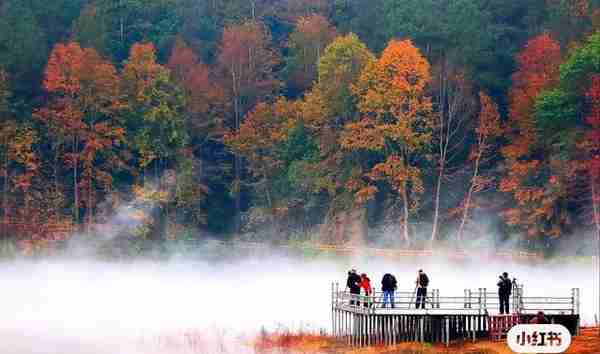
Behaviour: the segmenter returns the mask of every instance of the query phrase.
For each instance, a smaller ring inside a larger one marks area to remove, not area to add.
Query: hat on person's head
[[[421,273],[424,271],[421,269],[420,268],[418,272]]]
[[[352,268],[354,269],[351,269],[351,273],[357,273],[356,269]]]
[[[361,277],[365,277],[368,275],[366,273],[362,273],[361,276]]]
[[[504,277],[508,277],[508,273],[507,272],[503,272],[502,274]]]

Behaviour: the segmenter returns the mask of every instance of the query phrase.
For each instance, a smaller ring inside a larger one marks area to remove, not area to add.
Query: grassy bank
[[[280,353],[325,354],[333,353],[350,354],[475,354],[514,354],[504,342],[490,342],[486,341],[454,343],[449,347],[439,345],[406,343],[394,346],[380,346],[356,349],[335,341],[328,337],[315,334],[282,332],[276,333],[264,334],[255,341],[254,346],[256,352],[262,354]],[[582,330],[581,335],[574,338],[566,354],[600,354],[600,337],[598,333],[598,328],[587,328]]]

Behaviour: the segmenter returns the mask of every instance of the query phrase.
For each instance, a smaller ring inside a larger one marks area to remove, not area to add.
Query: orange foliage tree
[[[3,223],[7,224],[11,216],[21,221],[28,220],[33,223],[34,221],[30,206],[33,199],[31,192],[33,185],[33,181],[39,172],[39,157],[35,150],[35,146],[39,139],[36,132],[30,127],[24,125],[20,125],[11,120],[6,120],[0,128],[0,154],[2,157],[2,163],[0,170],[3,180],[3,195],[2,199],[3,213]],[[12,195],[11,199],[12,203],[9,203],[9,194]],[[9,212],[13,204],[13,213]],[[16,209],[17,205],[23,206]]]
[[[381,154],[385,158],[363,172],[369,183],[356,191],[356,198],[363,200],[372,198],[377,189],[373,183],[380,181],[388,183],[400,195],[402,202],[402,238],[406,243],[410,243],[409,230],[409,214],[417,210],[419,205],[419,197],[424,191],[420,170],[414,163],[431,140],[432,116],[432,107],[431,100],[426,94],[427,86],[431,80],[429,63],[410,40],[392,40],[383,52],[380,58],[366,67],[353,89],[358,99],[358,107],[363,116],[360,121],[347,123],[341,137],[341,146],[350,151],[369,151]]]
[[[239,130],[242,118],[255,104],[270,96],[278,89],[280,84],[273,72],[274,68],[279,62],[279,55],[270,48],[271,37],[264,25],[250,20],[240,25],[231,25],[224,29],[217,61],[223,76],[223,86],[233,108],[232,116],[234,121],[228,125],[235,130]],[[240,227],[241,192],[240,188],[242,170],[241,161],[239,155],[235,154],[234,163],[234,181],[232,189],[235,196],[235,231],[239,233]]]
[[[2,228],[2,237],[7,237],[7,232],[6,225],[8,221],[8,169],[9,157],[8,150],[9,142],[12,138],[14,130],[10,121],[9,110],[9,101],[10,93],[8,77],[4,70],[0,70],[0,121],[2,125],[0,128],[1,148],[0,152],[2,159],[2,170],[1,168],[3,182],[2,193],[2,207],[3,211]]]
[[[554,214],[554,202],[565,194],[564,176],[567,172],[559,161],[540,160],[535,151],[540,149],[536,144],[536,135],[534,111],[535,100],[542,91],[558,84],[558,72],[561,56],[559,44],[547,34],[543,34],[530,40],[517,58],[518,70],[513,76],[513,86],[509,94],[510,101],[507,131],[510,143],[501,150],[505,160],[506,175],[502,179],[499,186],[500,191],[510,194],[516,203],[514,207],[510,207],[503,213],[509,225],[522,227],[530,237],[538,235],[543,231],[556,236],[559,232],[556,222],[549,229],[547,226],[553,218],[560,223],[563,216]],[[542,171],[549,171],[548,183],[543,182]]]
[[[321,230],[322,235],[329,240],[342,242],[345,224],[348,217],[358,218],[360,223],[366,223],[366,211],[365,204],[354,197],[354,188],[362,180],[361,161],[356,154],[341,147],[339,141],[346,123],[359,120],[359,113],[356,106],[356,100],[351,88],[367,65],[376,59],[365,44],[354,33],[336,37],[322,52],[317,68],[317,80],[311,90],[305,94],[298,104],[303,126],[310,132],[318,149],[318,157],[309,161],[302,161],[297,170],[301,171],[302,189],[316,195],[326,194],[328,198],[327,212]],[[365,233],[353,235],[364,237]]]
[[[209,131],[220,126],[219,122],[216,119],[216,115],[222,112],[224,104],[224,94],[223,90],[216,82],[213,77],[209,68],[180,37],[175,43],[169,59],[167,65],[175,79],[184,90],[187,119],[186,119],[196,136],[205,137]]]
[[[282,162],[279,158],[277,148],[279,144],[286,140],[289,131],[299,119],[297,108],[297,103],[281,98],[272,104],[260,103],[245,118],[238,131],[225,135],[225,143],[233,152],[245,157],[248,162],[248,167],[252,174],[258,181],[255,188],[263,192],[267,202],[267,206],[272,209],[274,205],[271,193],[272,188],[271,184],[273,178],[281,173]]]
[[[600,75],[592,76],[591,85],[586,94],[589,104],[589,114],[586,118],[586,122],[590,128],[586,131],[584,144],[586,160],[585,163],[589,178],[589,183],[592,196],[592,204],[593,220],[600,240]]]
[[[324,49],[336,37],[336,29],[328,22],[326,18],[320,15],[311,15],[304,17],[300,17],[297,22],[295,31],[290,36],[289,43],[289,47],[292,53],[288,63],[289,79],[290,83],[297,89],[302,91],[310,87],[313,83],[317,76],[317,67]]]
[[[40,155],[38,151],[40,141],[38,131],[29,124],[15,119],[9,110],[9,99],[11,95],[9,86],[8,77],[4,72],[0,70],[0,137],[0,177],[2,181],[2,217],[0,221],[2,225],[0,237],[9,237],[9,227],[14,236],[30,236],[38,231],[43,222],[44,212],[43,208],[45,191],[40,170]],[[24,231],[24,235],[19,234]]]
[[[185,117],[183,113],[185,99],[182,91],[171,79],[171,74],[168,68],[158,63],[156,59],[156,51],[153,43],[136,43],[131,48],[129,57],[123,69],[122,76],[122,89],[126,114],[134,140],[132,145],[138,156],[138,164],[143,171],[150,166],[154,165],[154,175],[157,180],[158,174],[168,162],[177,158],[179,151],[187,145],[187,135],[185,129]]]
[[[157,62],[155,46],[151,43],[136,43],[131,47],[130,54],[122,73],[122,84],[126,115],[132,137],[132,146],[138,160],[138,165],[143,173],[145,183],[149,167],[153,167],[154,177],[158,184],[159,195],[165,196],[155,200],[160,206],[168,226],[167,235],[170,239],[176,237],[179,225],[171,221],[189,221],[198,224],[206,222],[198,203],[206,196],[207,189],[197,178],[199,165],[195,159],[190,145],[189,120],[195,120],[199,125],[193,128],[200,128],[200,121],[210,108],[209,96],[213,94],[210,90],[205,68],[193,54],[180,44],[170,62],[174,72]],[[177,83],[182,83],[183,89]],[[154,225],[160,227],[160,222]]]
[[[47,106],[38,111],[38,116],[49,125],[51,131],[58,140],[65,140],[63,159],[67,167],[73,170],[74,221],[79,223],[79,211],[82,201],[85,201],[88,228],[93,221],[94,209],[96,202],[96,190],[109,190],[112,183],[111,170],[115,165],[113,149],[124,140],[124,130],[120,125],[117,114],[119,108],[119,78],[113,65],[101,58],[94,49],[80,47],[78,43],[73,42],[65,44],[58,43],[51,53],[45,73],[44,87],[51,96]],[[79,194],[82,189],[84,194]]]

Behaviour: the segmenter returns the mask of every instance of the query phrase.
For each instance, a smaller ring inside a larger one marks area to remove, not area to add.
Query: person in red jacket
[[[363,289],[366,296],[369,297],[372,295],[372,288],[370,283],[370,279],[368,277],[366,273],[362,273],[361,276],[361,288]],[[366,299],[368,300],[364,303],[365,307],[369,307],[370,305],[370,299]]]

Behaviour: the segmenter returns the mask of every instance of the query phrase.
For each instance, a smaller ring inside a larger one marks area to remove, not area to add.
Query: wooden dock
[[[415,309],[415,293],[411,291],[395,291],[394,296],[394,308],[383,306],[383,293],[375,292],[370,296],[352,294],[340,288],[338,283],[333,283],[331,292],[332,332],[334,337],[353,346],[392,345],[402,342],[417,342],[444,343],[449,346],[450,341],[487,339],[497,331],[505,334],[514,323],[527,323],[539,311],[543,311],[551,323],[562,324],[574,335],[578,333],[580,321],[579,317],[580,303],[579,289],[572,289],[568,295],[563,297],[525,297],[522,285],[515,287],[511,299],[511,315],[498,316],[499,306],[498,294],[481,287],[476,290],[466,289],[462,296],[440,296],[439,289],[428,289],[425,309]]]

